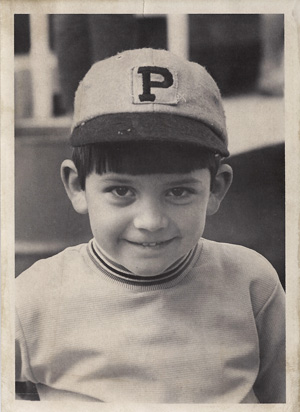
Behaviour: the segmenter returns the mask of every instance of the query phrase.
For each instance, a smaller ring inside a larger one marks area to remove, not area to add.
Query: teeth
[[[137,242],[129,241],[129,243],[135,244],[140,246],[147,247],[154,247],[167,243],[168,241],[152,242],[143,242],[139,243]]]

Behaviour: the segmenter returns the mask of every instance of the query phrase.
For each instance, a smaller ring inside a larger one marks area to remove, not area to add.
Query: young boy
[[[76,400],[110,402],[190,403],[285,403],[284,294],[276,273],[269,263],[258,253],[240,246],[209,241],[202,238],[206,216],[216,212],[231,183],[232,169],[219,161],[228,155],[225,119],[219,90],[210,75],[200,65],[186,61],[164,50],[141,49],[128,51],[95,64],[82,81],[76,94],[71,143],[73,147],[73,160],[65,160],[62,165],[62,179],[71,202],[78,213],[88,213],[94,238],[89,243],[70,248],[48,259],[37,262],[17,279],[16,377],[18,381],[30,381],[36,383],[41,400]]]

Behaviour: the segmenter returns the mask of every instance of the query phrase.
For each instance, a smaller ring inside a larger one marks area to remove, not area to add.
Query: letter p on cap
[[[147,66],[141,66],[139,67],[134,67],[132,71],[133,103],[136,104],[169,104],[173,105],[178,103],[177,94],[178,83],[177,80],[177,73],[173,70],[167,67]]]

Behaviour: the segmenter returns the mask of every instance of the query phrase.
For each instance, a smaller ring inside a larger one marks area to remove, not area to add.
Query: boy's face
[[[203,234],[210,196],[210,173],[208,169],[202,169],[190,173],[179,174],[130,175],[110,173],[101,175],[93,173],[86,178],[85,199],[89,215],[92,232],[98,244],[112,260],[138,275],[145,276],[152,276],[162,273],[171,265],[191,250]]]

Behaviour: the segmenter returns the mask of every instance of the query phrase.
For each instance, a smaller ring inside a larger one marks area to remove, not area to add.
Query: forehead
[[[194,171],[186,173],[160,173],[136,175],[121,173],[110,173],[98,174],[94,172],[89,175],[87,179],[99,184],[111,184],[134,185],[141,185],[142,187],[153,186],[176,185],[182,185],[186,184],[197,185],[204,185],[210,183],[210,173],[208,169],[198,169]]]

